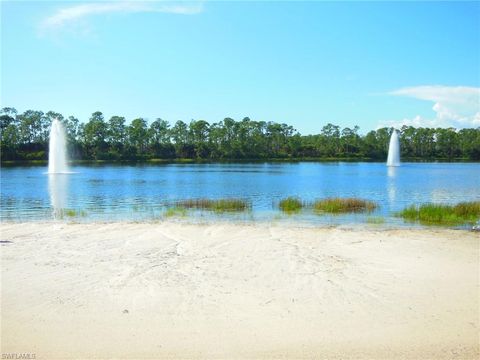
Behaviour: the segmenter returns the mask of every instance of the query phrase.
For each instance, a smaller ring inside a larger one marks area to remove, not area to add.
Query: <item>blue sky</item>
[[[124,115],[129,120],[140,116],[153,120],[160,117],[169,121],[199,119],[216,122],[228,116],[239,120],[246,116],[256,120],[287,122],[305,134],[318,132],[328,122],[344,126],[360,125],[362,133],[386,125],[479,127],[480,120],[480,2],[474,2],[228,2],[210,2],[118,1],[86,2],[2,1],[1,105],[15,107],[21,112],[28,109],[53,110],[86,121],[92,112],[99,110],[107,116]]]

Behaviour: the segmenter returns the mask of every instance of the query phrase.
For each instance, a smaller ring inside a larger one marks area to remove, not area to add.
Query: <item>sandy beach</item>
[[[403,359],[476,359],[479,355],[479,233],[454,230],[347,230],[336,228],[301,228],[264,224],[181,224],[173,222],[149,223],[111,223],[67,224],[47,223],[1,224],[1,354],[35,354],[36,359],[99,359],[108,358],[131,359],[195,358],[250,359],[264,358]]]

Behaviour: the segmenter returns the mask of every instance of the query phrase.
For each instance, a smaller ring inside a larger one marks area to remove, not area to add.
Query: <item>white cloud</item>
[[[127,1],[122,1],[100,2],[92,3],[88,3],[65,7],[59,9],[53,14],[44,19],[40,24],[40,29],[42,32],[49,31],[57,31],[67,26],[76,25],[79,21],[84,20],[91,16],[114,13],[133,13],[150,12],[167,13],[188,15],[198,13],[202,11],[203,7],[202,3],[198,1],[190,3],[182,2],[148,1]]]
[[[391,126],[399,128],[404,125],[419,127],[453,127],[457,128],[474,127],[480,126],[480,88],[460,86],[450,86],[429,85],[425,86],[409,87],[391,91],[389,95],[410,97],[435,103],[432,108],[436,116],[431,119],[427,119],[418,115],[412,118],[406,118],[402,120],[396,120],[384,121],[380,123],[380,127],[385,126]]]

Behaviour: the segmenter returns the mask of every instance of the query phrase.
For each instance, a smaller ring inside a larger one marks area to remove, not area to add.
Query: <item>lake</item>
[[[72,175],[47,175],[47,167],[1,167],[1,204],[0,219],[4,221],[24,221],[52,219],[60,209],[72,209],[78,211],[74,221],[152,220],[164,217],[166,209],[177,201],[195,198],[242,198],[252,203],[252,210],[239,214],[214,214],[204,211],[190,212],[189,218],[201,220],[222,219],[248,221],[283,221],[308,224],[340,224],[365,223],[368,217],[385,217],[385,225],[402,226],[404,221],[394,217],[393,213],[409,205],[428,202],[445,203],[480,200],[480,163],[404,163],[398,168],[387,168],[384,163],[338,162],[326,163],[301,162],[297,163],[240,163],[139,165],[71,166]],[[319,215],[307,210],[295,215],[287,215],[278,210],[278,201],[288,196],[297,196],[306,201],[328,197],[359,197],[377,202],[380,206],[373,214],[364,214],[333,216]]]

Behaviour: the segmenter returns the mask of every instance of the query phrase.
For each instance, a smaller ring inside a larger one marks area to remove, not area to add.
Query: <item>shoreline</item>
[[[227,164],[270,163],[297,163],[306,162],[329,163],[337,162],[356,163],[386,163],[386,159],[364,158],[360,157],[342,158],[327,157],[325,158],[277,158],[255,159],[193,159],[189,158],[167,159],[159,159],[155,158],[151,159],[123,160],[70,160],[69,165],[79,166],[86,165],[92,165],[96,166],[107,165],[154,165],[187,164]],[[458,158],[402,158],[402,163],[480,163],[480,159]],[[37,166],[48,166],[48,159],[42,160],[4,160],[0,161],[0,165],[8,167]]]
[[[335,227],[310,228],[257,223],[245,224],[220,223],[198,224],[164,221],[157,222],[60,223],[56,222],[0,223],[2,353],[35,353],[37,359],[102,358],[332,358],[336,359],[431,358],[476,358],[479,354],[479,236],[471,231],[436,228],[422,229],[346,229]]]
[[[291,218],[287,216],[283,218],[258,218],[254,219],[248,218],[216,217],[212,215],[211,217],[182,216],[165,216],[156,218],[128,219],[119,218],[110,220],[102,219],[92,219],[80,217],[74,217],[66,219],[33,219],[29,220],[21,219],[14,220],[10,219],[0,219],[0,229],[2,226],[21,225],[28,226],[29,224],[44,225],[56,225],[60,226],[67,225],[113,225],[113,224],[157,226],[161,225],[210,226],[220,225],[257,227],[261,228],[270,227],[276,227],[296,229],[301,230],[306,229],[323,231],[321,230],[337,229],[342,231],[363,232],[377,232],[400,231],[410,232],[421,231],[442,232],[446,231],[459,232],[463,232],[471,234],[480,234],[477,230],[473,230],[474,224],[465,224],[456,226],[439,224],[422,224],[418,222],[397,221],[393,222],[370,223],[366,221],[350,222],[317,222],[306,220]]]

